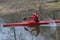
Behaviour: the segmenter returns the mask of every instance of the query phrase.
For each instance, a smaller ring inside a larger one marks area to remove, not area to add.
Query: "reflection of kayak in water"
[[[31,32],[33,35],[35,33],[35,36],[38,36],[40,33],[40,29],[32,29]],[[34,31],[35,31],[36,32],[34,32]]]
[[[31,30],[27,29],[29,28],[24,27],[25,30],[31,32],[33,35],[38,36],[40,33],[40,27],[39,29],[40,26],[37,27],[36,25],[36,28],[35,28]]]

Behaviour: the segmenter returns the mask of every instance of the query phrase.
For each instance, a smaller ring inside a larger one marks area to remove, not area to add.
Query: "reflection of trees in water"
[[[39,28],[41,28],[41,32],[45,39],[46,40],[53,40],[53,37],[52,39],[51,34],[53,34],[56,30],[56,25],[53,21],[53,25],[51,22],[49,26],[46,26],[46,25],[42,27]]]
[[[53,40],[53,38],[51,36],[52,32],[51,34],[51,29],[48,27],[44,28],[46,27],[42,28],[40,28],[44,30],[41,30],[41,34],[44,38],[44,40]]]

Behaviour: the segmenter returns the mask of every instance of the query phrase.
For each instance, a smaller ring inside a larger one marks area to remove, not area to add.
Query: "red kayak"
[[[34,15],[29,17],[30,18],[32,18],[32,20],[23,22],[15,23],[6,23],[2,25],[5,27],[10,27],[15,26],[13,27],[17,26],[21,26],[26,27],[34,28],[36,29],[31,30],[31,32],[35,30],[37,32],[36,36],[39,35],[40,31],[39,26],[52,23],[54,22],[55,23],[60,23],[60,20],[49,20],[43,21],[39,21],[38,16],[38,14],[36,12]],[[27,28],[25,28],[25,29],[26,29]]]
[[[39,25],[48,24],[52,22],[49,20],[45,21],[35,22],[34,20],[30,20],[30,21],[21,22],[17,23],[7,23],[2,26],[6,27],[17,26],[22,26],[33,27],[36,25],[38,26]],[[60,23],[60,20],[52,20],[56,23]]]

